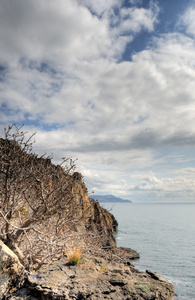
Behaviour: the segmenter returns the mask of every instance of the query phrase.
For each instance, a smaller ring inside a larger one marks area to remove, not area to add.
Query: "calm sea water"
[[[131,248],[137,251],[140,255],[140,259],[133,262],[137,269],[144,271],[147,269],[152,270],[161,274],[173,283],[177,294],[176,300],[195,300],[195,204],[132,204],[128,203],[122,204],[116,204],[106,203],[101,205],[112,212],[119,223],[119,229],[116,235],[118,246],[122,246]]]

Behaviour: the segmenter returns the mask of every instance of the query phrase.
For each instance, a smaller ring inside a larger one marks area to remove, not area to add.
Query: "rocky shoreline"
[[[162,276],[152,271],[141,272],[135,269],[130,260],[138,258],[139,254],[134,250],[123,248],[117,248],[110,258],[106,257],[83,254],[81,261],[78,265],[68,265],[66,257],[49,265],[42,266],[38,271],[30,272],[25,272],[17,259],[6,246],[1,243],[1,255],[0,264],[1,274],[0,289],[1,299],[18,300],[70,300],[77,299],[102,300],[104,299],[139,300],[143,299],[148,300],[156,299],[167,300],[173,300],[175,293],[173,285]],[[122,257],[122,261],[120,263],[118,257]]]
[[[0,299],[5,300],[71,300],[76,299],[101,300],[105,299],[120,300],[151,300],[155,299],[164,300],[173,300],[175,295],[174,286],[159,274],[151,271],[141,272],[135,269],[131,261],[133,259],[139,259],[139,254],[135,251],[131,249],[121,247],[117,247],[114,232],[116,232],[118,224],[113,215],[101,207],[99,203],[88,197],[87,189],[84,183],[80,179],[75,181],[75,189],[76,201],[84,203],[88,208],[87,213],[90,217],[86,226],[81,228],[82,231],[89,230],[95,233],[99,238],[103,237],[102,251],[95,253],[93,249],[92,254],[83,252],[80,263],[76,265],[68,265],[67,256],[49,264],[44,265],[37,271],[27,271],[20,262],[17,255],[0,240]],[[84,220],[88,216],[84,216]]]

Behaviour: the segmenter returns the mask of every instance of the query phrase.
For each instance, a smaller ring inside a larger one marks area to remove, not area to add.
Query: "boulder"
[[[148,270],[146,270],[146,273],[150,275],[152,278],[160,281],[165,282],[167,281],[163,276],[155,272]]]
[[[24,276],[24,268],[19,261],[18,258],[13,251],[11,251],[0,239],[0,299],[2,299],[6,292],[10,289],[13,282],[17,285],[21,280]]]

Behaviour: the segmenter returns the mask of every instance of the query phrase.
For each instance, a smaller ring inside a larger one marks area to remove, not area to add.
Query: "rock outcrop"
[[[60,299],[69,300],[78,299],[101,300],[105,299],[122,300],[140,300],[145,299],[150,300],[154,299],[165,300],[170,300],[174,299],[174,290],[173,285],[159,275],[160,277],[156,274],[154,279],[153,272],[140,272],[135,269],[131,263],[127,264],[111,261],[104,260],[106,259],[88,256],[83,258],[80,264],[76,266],[68,266],[65,260],[62,260],[51,265],[43,267],[37,272],[29,274],[25,286],[16,292],[7,295],[7,298],[11,300],[31,299],[35,300],[46,299]]]
[[[112,214],[105,209],[96,201],[88,196],[88,191],[85,184],[82,180],[81,174],[77,172],[73,173],[74,182],[73,186],[72,191],[75,196],[75,200],[78,205],[78,213],[83,219],[85,226],[81,229],[91,232],[95,233],[104,238],[101,242],[102,242],[102,246],[111,248],[116,247],[116,240],[114,236],[114,232],[116,232],[118,227],[118,223]]]

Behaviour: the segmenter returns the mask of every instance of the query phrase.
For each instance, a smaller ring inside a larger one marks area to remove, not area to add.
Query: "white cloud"
[[[44,1],[32,0],[27,1],[18,0],[13,3],[2,0],[0,6],[0,38],[2,46],[0,50],[0,64],[5,68],[0,86],[1,102],[10,107],[13,115],[17,113],[18,115],[30,114],[32,119],[43,114],[42,120],[46,122],[56,122],[56,116],[58,121],[62,122],[65,116],[76,117],[82,114],[84,106],[91,106],[85,103],[93,103],[97,96],[92,93],[99,93],[98,88],[94,89],[94,84],[97,79],[109,65],[109,61],[114,61],[121,56],[126,46],[133,38],[132,34],[134,30],[130,28],[126,35],[121,36],[122,29],[116,32],[116,28],[111,26],[114,19],[118,18],[116,14],[112,15],[112,9],[115,4],[114,1],[102,2],[102,7],[106,6],[104,18],[95,17],[84,5],[78,5],[76,1],[66,0]],[[136,21],[139,8],[127,15],[128,19],[138,23],[135,30],[145,28],[145,19]],[[150,9],[144,11],[140,9],[142,15],[157,14]],[[126,21],[126,16],[119,21],[121,27]],[[80,103],[75,107],[75,102],[78,103],[78,98]]]
[[[124,48],[129,39],[123,40],[123,46],[119,48],[119,43],[121,43],[121,37],[115,35],[110,22],[118,16],[114,14],[112,8],[116,5],[116,1],[100,1],[97,5],[90,2],[92,6],[102,9],[105,13],[104,17],[100,19],[94,15],[83,5],[78,5],[76,1],[64,0],[56,0],[55,2],[43,0],[44,1],[32,0],[26,1],[22,0],[18,0],[14,2],[9,2],[2,0],[0,14],[0,38],[1,42],[0,59],[3,62],[16,62],[20,58],[26,58],[30,60],[35,60],[39,62],[53,63],[54,68],[61,66],[66,67],[70,64],[82,59],[89,61],[101,57],[106,57],[112,59],[116,56],[121,55]],[[138,23],[136,30],[141,30],[142,26],[150,29],[146,23],[150,22],[150,28],[155,20],[156,12],[151,8],[147,10],[137,9],[120,20],[121,24],[125,23],[127,17]],[[131,32],[135,31],[130,28],[126,28]],[[81,3],[87,5],[87,0]],[[149,20],[151,16],[153,20]]]
[[[172,195],[173,198],[178,197],[194,197],[195,191],[195,175],[194,177],[190,176],[191,177],[184,176],[180,176],[172,178],[164,178],[160,179],[153,176],[151,177],[148,177],[142,180],[142,181],[139,185],[134,187],[136,191],[147,192],[152,192],[156,195],[158,192],[160,196],[164,195],[169,194],[167,195]]]
[[[82,174],[84,174],[84,179],[87,183],[90,188],[89,192],[93,191],[97,194],[104,192],[105,193],[110,193],[111,190],[115,194],[129,199],[133,201],[139,200],[146,201],[150,200],[158,202],[158,201],[167,200],[172,201],[177,200],[181,201],[193,200],[195,193],[195,176],[191,174],[181,176],[160,178],[157,177],[153,174],[145,174],[145,177],[141,177],[141,172],[139,175],[136,182],[135,178],[128,177],[119,179],[121,174],[112,173],[108,171],[101,172],[90,171],[88,174],[86,170],[82,170]]]
[[[2,44],[0,54],[0,58],[6,61],[22,57],[40,62],[47,62],[52,63],[56,67],[70,63],[79,59],[88,59],[98,57],[102,54],[106,54],[107,47],[109,47],[109,38],[105,24],[99,21],[97,17],[93,16],[85,7],[78,6],[75,1],[68,1],[56,0],[55,2],[43,0],[40,5],[40,1],[31,1],[18,0],[11,4],[4,0],[1,3],[0,20],[1,18],[0,37]]]
[[[178,24],[181,25],[182,25],[186,28],[186,32],[189,34],[193,35],[194,37],[195,33],[195,8],[194,6],[190,6],[186,11],[182,17],[181,18]]]
[[[143,0],[128,0],[129,3],[133,5],[141,5],[143,2]]]
[[[136,8],[122,8],[119,15],[122,21],[119,25],[117,30],[121,33],[123,34],[129,32],[140,32],[142,28],[150,32],[154,30],[154,26],[157,22],[158,21],[157,16],[158,18],[159,9],[157,5],[156,6],[152,6],[152,9]]]
[[[101,16],[104,12],[109,10],[115,7],[119,8],[122,3],[122,0],[120,4],[119,1],[115,0],[100,0],[97,2],[98,1],[84,0],[77,0],[78,3],[83,5],[89,8],[92,12],[98,14],[96,15]]]
[[[193,85],[195,78],[195,69],[191,64],[195,57],[193,43],[191,40],[181,36],[166,36],[159,41],[156,47],[138,54],[133,57],[133,62],[125,62],[120,64],[103,62],[99,63],[81,64],[78,68],[74,70],[79,78],[74,78],[69,80],[54,97],[49,100],[53,105],[51,111],[45,114],[45,121],[48,119],[54,122],[61,122],[74,120],[76,123],[70,129],[76,138],[77,144],[76,148],[72,144],[72,148],[79,151],[108,150],[116,150],[134,148],[140,148],[163,144],[179,144],[184,142],[189,144],[194,143],[195,132],[192,124],[195,119],[194,92]],[[57,107],[54,103],[58,103]],[[80,134],[82,129],[82,137]]]

